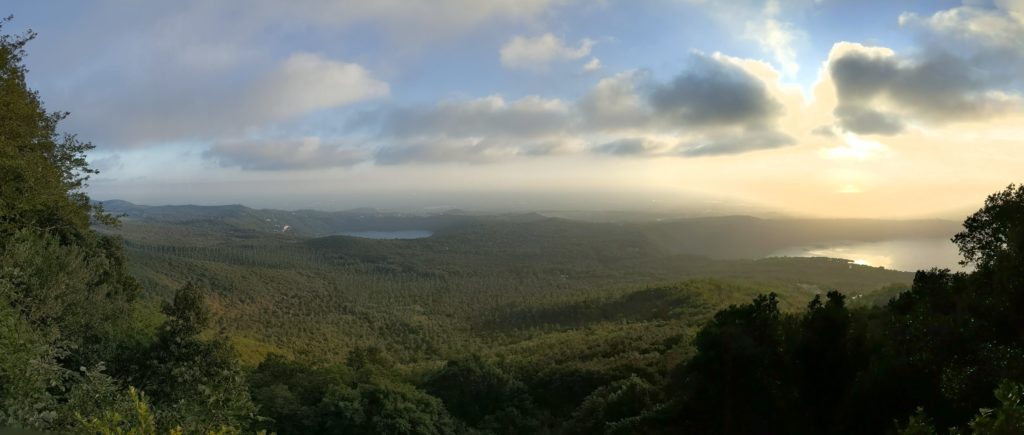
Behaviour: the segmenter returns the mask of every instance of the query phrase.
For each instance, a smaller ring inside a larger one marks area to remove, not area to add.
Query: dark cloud
[[[761,131],[746,131],[734,133],[721,133],[684,141],[667,147],[645,138],[630,138],[613,141],[592,148],[591,151],[598,154],[605,154],[619,156],[643,156],[647,157],[670,156],[699,157],[737,154],[766,149],[772,149],[795,144],[795,139],[783,133],[773,130],[763,130]]]
[[[783,106],[771,97],[762,81],[737,66],[713,57],[693,55],[689,69],[681,73],[669,83],[655,86],[649,97],[650,103],[656,115],[672,125],[685,126],[707,126],[760,124],[768,122],[781,114]]]
[[[874,134],[891,135],[899,133],[904,130],[904,123],[898,116],[889,113],[885,113],[856,105],[845,104],[837,107],[833,112],[836,117],[841,120],[844,129],[860,134]]]
[[[822,125],[811,130],[811,133],[819,136],[826,137],[835,137],[837,136],[834,125]]]
[[[681,155],[689,157],[714,156],[737,154],[754,151],[778,148],[795,144],[795,140],[786,134],[772,130],[745,132],[739,134],[729,134],[709,137],[701,140],[681,145],[678,150]]]
[[[363,147],[347,143],[325,143],[315,137],[278,140],[263,140],[224,142],[215,144],[204,152],[204,157],[218,161],[222,167],[238,167],[248,170],[275,170],[312,169],[354,165],[371,159],[371,153]]]
[[[599,154],[606,154],[618,156],[637,156],[650,155],[656,152],[658,146],[650,140],[645,138],[626,138],[602,144],[592,148],[592,152]]]
[[[566,148],[565,139],[573,128],[576,121],[571,107],[559,100],[531,96],[508,102],[497,95],[478,99],[443,102],[432,106],[398,107],[357,118],[352,127],[377,131],[377,140],[382,143],[374,158],[378,164],[397,164],[411,162],[457,162],[484,163],[520,156],[535,156],[561,153]]]
[[[659,84],[642,71],[622,73],[602,80],[575,104],[534,96],[508,101],[499,96],[441,102],[433,105],[385,107],[355,114],[344,126],[343,136],[358,134],[375,150],[369,155],[361,148],[308,143],[308,139],[286,143],[269,142],[215,145],[206,155],[226,165],[252,169],[275,169],[342,166],[370,160],[379,165],[456,162],[469,163],[488,163],[516,158],[573,153],[584,149],[583,144],[595,135],[619,139],[590,148],[588,152],[619,156],[698,156],[732,154],[793,144],[792,138],[775,130],[775,124],[782,111],[781,104],[772,97],[762,82],[725,57],[694,54],[690,67],[668,82]]]
[[[495,162],[515,157],[540,156],[565,153],[566,145],[558,140],[528,142],[484,139],[485,140],[463,139],[436,139],[431,141],[420,141],[401,143],[395,143],[379,148],[374,156],[375,163],[382,165],[394,165],[408,163],[434,163],[455,162],[481,164]]]
[[[592,147],[592,153],[622,156],[699,156],[733,154],[794,144],[793,138],[776,130],[775,124],[783,111],[782,104],[772,97],[764,83],[725,57],[693,54],[689,67],[670,81],[661,84],[652,80],[646,72],[641,71],[617,75],[603,80],[581,100],[578,106],[586,128],[607,133],[619,133],[626,137]],[[678,138],[679,143],[673,146],[658,143],[644,137],[645,133]]]
[[[934,124],[944,124],[952,122],[989,119],[1020,108],[1020,101],[1014,96],[1016,76],[1006,73],[1005,66],[1015,62],[1008,57],[1003,65],[989,61],[981,61],[978,56],[951,52],[942,47],[927,47],[915,56],[899,56],[888,50],[846,43],[842,43],[833,48],[828,68],[836,89],[839,100],[834,112],[840,126],[849,131],[868,134],[895,134],[900,132],[907,121],[911,120]]]
[[[382,135],[401,138],[432,136],[463,137],[539,137],[565,131],[571,126],[570,114],[567,107],[558,100],[549,100],[538,97],[528,97],[508,103],[500,97],[494,96],[474,100],[455,102],[445,102],[428,107],[396,108],[385,116],[382,127]]]

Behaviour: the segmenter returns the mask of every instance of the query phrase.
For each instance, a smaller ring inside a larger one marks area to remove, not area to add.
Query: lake
[[[958,263],[960,257],[956,246],[948,239],[910,239],[869,242],[838,243],[824,246],[809,246],[788,248],[775,252],[772,256],[820,257],[843,258],[859,264],[896,270],[914,271],[936,267],[954,270],[965,270]]]
[[[360,231],[344,232],[339,235],[375,239],[415,239],[426,238],[432,236],[434,232],[427,230],[397,230],[395,231]]]

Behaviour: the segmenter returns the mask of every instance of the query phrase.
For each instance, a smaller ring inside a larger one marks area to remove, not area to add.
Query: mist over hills
[[[374,231],[425,230],[440,235],[490,223],[519,224],[538,228],[558,226],[560,222],[575,222],[561,228],[586,227],[589,235],[600,233],[629,235],[667,253],[696,255],[719,259],[752,259],[766,257],[786,248],[800,246],[823,246],[840,243],[881,241],[899,239],[948,239],[960,229],[959,222],[938,219],[905,220],[849,219],[765,218],[738,215],[705,217],[666,218],[664,214],[629,213],[618,220],[609,220],[606,213],[600,221],[579,221],[564,218],[562,213],[529,212],[496,214],[474,213],[456,209],[415,213],[390,212],[367,208],[338,211],[254,209],[239,205],[209,206],[185,205],[145,206],[118,200],[102,201],[108,212],[123,216],[125,220],[155,225],[187,225],[199,231],[204,227],[220,231],[269,233],[308,238],[338,235],[349,232]]]

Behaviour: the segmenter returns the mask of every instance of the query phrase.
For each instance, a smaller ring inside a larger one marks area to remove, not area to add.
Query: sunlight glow
[[[857,186],[852,184],[848,184],[844,186],[837,192],[841,193],[846,194],[857,194],[862,192],[862,190]]]
[[[834,160],[857,160],[861,161],[882,156],[888,152],[888,146],[879,142],[865,139],[853,133],[848,132],[843,135],[843,140],[844,144],[836,147],[824,149],[823,153],[826,158]]]

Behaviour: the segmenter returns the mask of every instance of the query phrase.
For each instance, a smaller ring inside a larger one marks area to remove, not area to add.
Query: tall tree
[[[83,190],[88,176],[97,172],[88,166],[84,155],[93,146],[59,130],[59,125],[68,113],[46,111],[37,93],[26,85],[25,48],[35,35],[32,31],[21,35],[2,34],[2,26],[10,21],[10,17],[0,20],[0,324],[4,334],[0,346],[0,392],[0,425],[25,426],[58,430],[68,402],[67,391],[74,391],[81,367],[98,368],[111,359],[126,328],[138,286],[126,269],[120,241],[98,235],[89,226],[95,220],[113,225],[117,221],[93,206]]]

